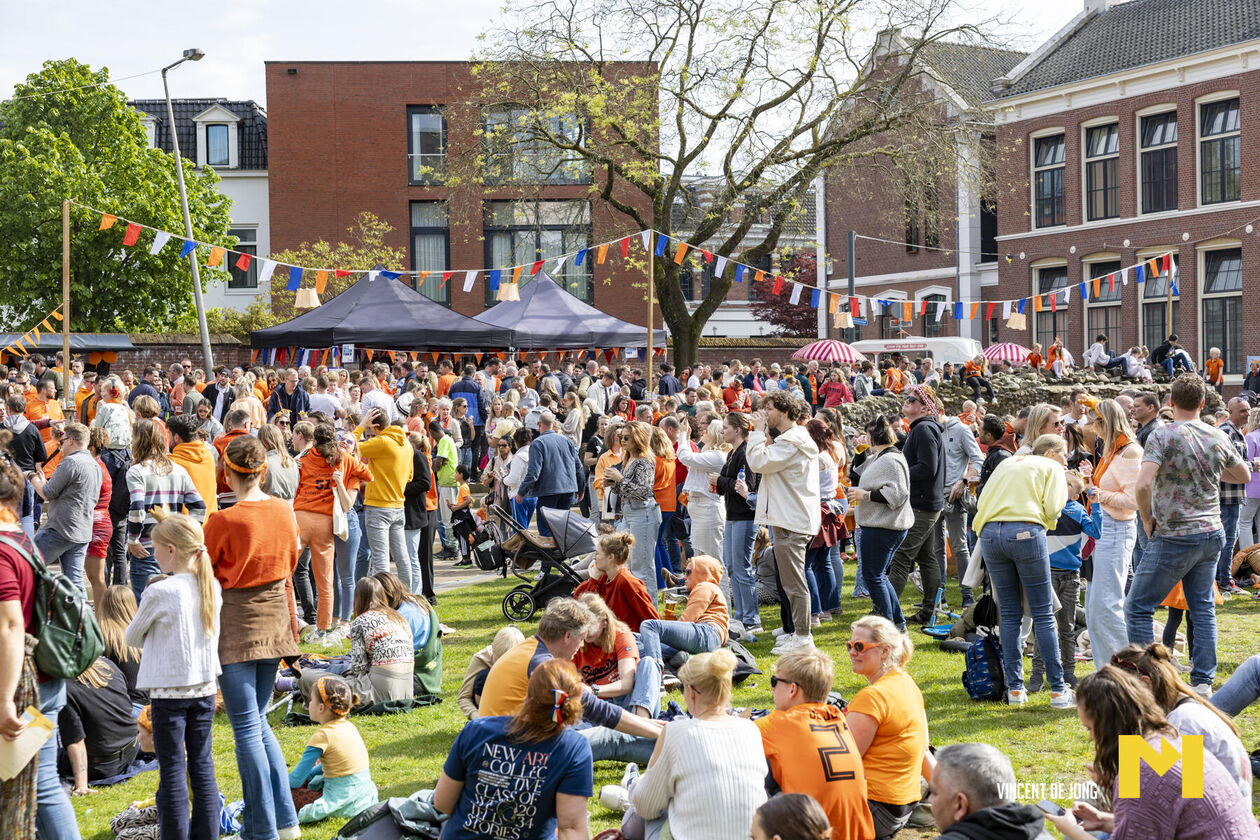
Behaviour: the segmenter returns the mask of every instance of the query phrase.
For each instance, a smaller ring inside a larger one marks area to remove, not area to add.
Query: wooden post
[[[70,291],[70,216],[71,200],[63,200],[62,225],[63,242],[62,255],[62,316],[63,360],[62,364],[63,388],[63,407],[70,417],[69,409],[73,406],[73,395],[70,390],[69,376],[71,365],[70,342],[71,316]]]
[[[652,366],[653,358],[654,318],[654,282],[655,260],[655,244],[653,241],[648,250],[649,263],[648,270],[647,301],[648,305],[648,327],[645,371],[647,383],[646,388],[646,400],[651,401],[653,374]]]

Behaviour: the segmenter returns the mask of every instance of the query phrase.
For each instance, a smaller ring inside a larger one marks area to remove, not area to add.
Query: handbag
[[[348,540],[348,523],[347,514],[342,508],[338,494],[334,490],[332,504],[332,530],[335,537],[343,541]]]

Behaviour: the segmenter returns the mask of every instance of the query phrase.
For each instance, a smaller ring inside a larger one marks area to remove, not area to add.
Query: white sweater
[[[819,449],[803,426],[793,426],[780,434],[770,445],[764,432],[753,431],[749,434],[745,453],[749,468],[761,475],[761,483],[758,489],[755,524],[782,528],[790,532],[817,535],[821,525],[818,466]]]
[[[759,730],[754,722],[731,716],[718,722],[683,718],[668,723],[662,735],[661,751],[655,763],[631,788],[630,796],[635,809],[644,819],[653,819],[668,811],[670,834],[676,840],[728,840],[748,837],[754,812],[767,799],[764,785],[768,769]]]
[[[217,622],[213,633],[206,632],[201,620],[200,598],[197,577],[191,574],[177,574],[147,586],[136,614],[126,631],[125,637],[128,645],[142,648],[141,662],[137,678],[137,688],[145,689],[178,688],[212,683],[221,672],[218,654],[219,633],[221,621]],[[215,615],[220,614],[222,605],[221,586],[214,580]]]

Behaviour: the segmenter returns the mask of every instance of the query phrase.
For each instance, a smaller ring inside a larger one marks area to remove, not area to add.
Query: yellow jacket
[[[406,432],[402,427],[390,425],[383,430],[377,436],[360,442],[360,452],[369,463],[374,478],[365,485],[364,504],[372,507],[401,509],[404,505],[404,487],[413,477],[413,463],[412,450],[406,439]],[[362,437],[363,427],[356,430],[356,437]]]
[[[1048,530],[1053,529],[1067,501],[1067,490],[1064,468],[1057,462],[1045,457],[1029,455],[1017,455],[1006,459],[997,467],[985,484],[973,522],[973,529],[979,535],[986,523],[993,522],[1024,522],[1040,524]]]

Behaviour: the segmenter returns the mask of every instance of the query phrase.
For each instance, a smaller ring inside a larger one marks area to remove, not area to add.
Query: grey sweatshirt
[[[910,482],[908,466],[902,453],[895,448],[891,448],[864,462],[858,487],[877,495],[873,499],[864,499],[855,509],[856,524],[860,527],[875,527],[893,530],[906,530],[914,523],[914,515],[909,503]]]

